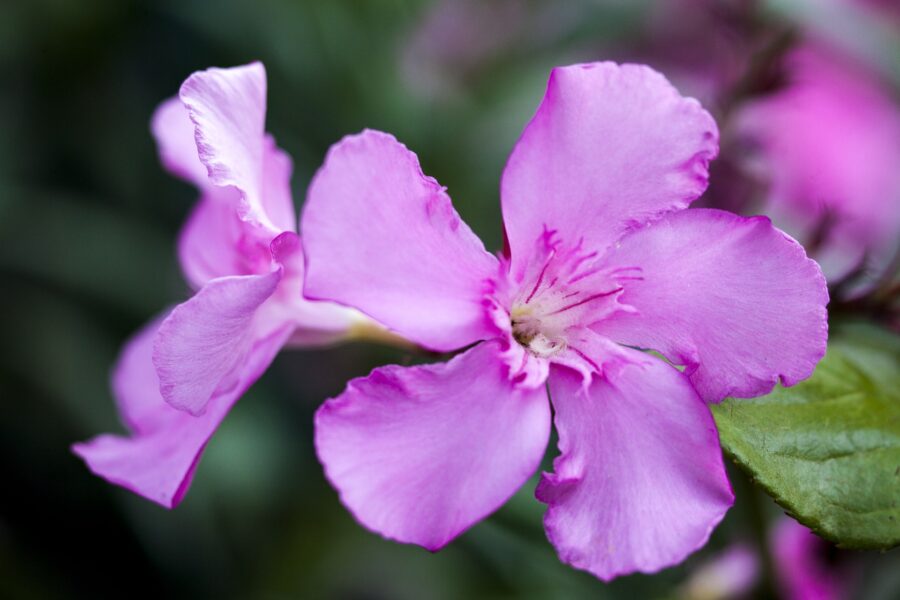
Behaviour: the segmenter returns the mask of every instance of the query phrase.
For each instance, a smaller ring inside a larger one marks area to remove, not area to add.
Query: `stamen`
[[[520,295],[513,295],[509,313],[512,338],[532,356],[546,359],[567,349],[569,336],[575,329],[604,319],[622,309],[613,296],[623,291],[623,282],[643,279],[641,268],[628,266],[609,269],[609,265],[599,264],[601,251],[588,252],[583,246],[583,239],[574,245],[564,245],[555,232],[545,227],[544,233],[539,239],[531,267],[526,269]],[[572,348],[573,356],[578,356],[587,365],[597,368],[596,364],[576,348]],[[613,289],[595,293],[604,287]],[[591,307],[584,306],[595,302]]]
[[[561,339],[550,339],[542,333],[538,333],[527,346],[536,355],[544,358],[549,357],[565,349],[566,345],[565,341]]]
[[[601,372],[600,366],[596,362],[591,359],[579,349],[573,346],[568,347],[585,361],[592,366],[597,373]]]
[[[603,267],[597,266],[573,277],[567,282],[571,285],[602,270]]]
[[[571,268],[571,271],[575,272],[581,265],[583,263],[598,256],[598,251],[594,251],[584,255],[579,256],[575,261]],[[578,246],[577,250],[581,245],[580,241]]]
[[[555,254],[555,250],[550,253],[550,254],[545,262],[533,288],[528,296],[525,301],[526,305],[534,296],[538,290],[542,282],[547,270],[551,263]]]
[[[624,288],[618,287],[610,291],[593,295],[577,302],[573,303],[551,312],[547,313],[547,316],[549,316],[561,313],[576,307],[603,297],[606,297],[615,293],[619,292]]]

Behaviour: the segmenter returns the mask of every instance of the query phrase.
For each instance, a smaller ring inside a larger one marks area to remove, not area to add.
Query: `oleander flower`
[[[784,516],[776,524],[770,537],[770,550],[773,558],[775,582],[782,596],[788,600],[841,600],[852,596],[851,592],[858,579],[858,570],[850,554],[837,549],[834,545],[817,536],[813,532],[790,517]]]
[[[355,311],[329,303],[307,301],[302,298],[303,259],[290,187],[292,161],[264,131],[266,103],[266,74],[262,63],[193,73],[183,84],[178,96],[161,104],[151,122],[163,165],[172,173],[196,185],[202,195],[181,233],[178,248],[182,270],[198,293],[163,317],[147,325],[127,343],[113,372],[112,387],[122,417],[132,435],[103,435],[72,447],[95,474],[169,508],[178,504],[188,489],[204,447],[233,404],[258,379],[284,345],[308,346],[330,343],[377,327]]]
[[[691,600],[736,600],[742,598],[750,598],[760,578],[761,564],[757,549],[745,542],[738,542],[731,545],[693,569],[688,579],[680,586],[681,590],[679,597]]]
[[[761,178],[769,185],[766,210],[776,223],[796,237],[820,263],[830,282],[836,283],[861,267],[873,278],[884,272],[900,248],[900,109],[876,78],[843,57],[818,46],[808,45],[795,50],[784,60],[787,83],[781,90],[748,103],[737,116],[737,133],[756,147],[755,161]]]
[[[369,130],[336,143],[311,185],[301,219],[307,262],[305,295],[354,307],[403,336],[437,352],[464,349],[449,362],[411,367],[386,366],[354,381],[317,411],[315,443],[327,476],[359,523],[387,537],[437,550],[504,503],[536,470],[545,452],[551,425],[550,396],[560,449],[552,474],[544,474],[535,495],[548,505],[544,527],[563,560],[606,580],[635,571],[652,572],[678,562],[703,544],[734,500],[724,469],[715,425],[705,402],[767,393],[778,380],[789,386],[809,376],[825,351],[827,290],[821,272],[795,241],[773,227],[767,218],[745,218],[717,210],[686,209],[707,187],[707,165],[717,152],[716,124],[695,100],[682,98],[663,76],[645,66],[596,63],[554,69],[542,104],[513,150],[500,183],[506,245],[502,256],[493,257],[456,213],[444,188],[422,173],[416,156],[390,135]],[[635,348],[653,348],[684,371]]]

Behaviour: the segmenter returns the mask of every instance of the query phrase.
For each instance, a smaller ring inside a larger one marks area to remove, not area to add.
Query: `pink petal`
[[[256,273],[268,270],[268,245],[279,232],[296,230],[296,219],[290,187],[292,164],[290,157],[277,147],[273,139],[263,133],[265,114],[265,71],[261,64],[256,64],[230,69],[212,69],[192,75],[182,87],[180,99],[174,98],[163,103],[154,114],[151,127],[158,144],[162,162],[170,172],[195,183],[203,195],[185,226],[179,240],[179,255],[186,277],[196,289],[216,277]]]
[[[240,381],[237,377],[249,351],[257,340],[268,335],[273,327],[268,319],[256,318],[258,309],[274,292],[282,276],[282,268],[264,275],[236,276],[213,280],[188,301],[176,307],[159,328],[153,356],[160,382],[160,390],[163,397],[173,407],[198,415],[203,413],[214,394],[227,392]]]
[[[236,208],[240,194],[233,188],[218,188],[213,186],[205,192],[182,229],[178,244],[179,258],[186,277],[195,288],[199,288],[212,279],[225,276],[253,274],[269,271],[271,260],[269,245],[276,232],[262,231],[241,219]],[[264,200],[266,213],[280,230],[291,233],[297,229],[290,187],[292,164],[288,155],[276,147],[271,138],[266,138]]]
[[[553,69],[544,100],[512,152],[502,178],[501,195],[505,228],[515,273],[528,261],[533,245],[547,227],[572,245],[582,239],[586,249],[601,251],[617,240],[628,228],[650,221],[663,213],[687,207],[707,187],[707,164],[717,153],[717,128],[711,116],[693,99],[684,99],[660,74],[645,66],[595,63]]]
[[[255,344],[247,356],[237,385],[227,393],[213,399],[203,415],[196,417],[170,407],[159,394],[159,384],[152,362],[153,342],[160,320],[143,328],[125,347],[113,373],[113,391],[121,414],[132,433],[130,437],[106,434],[73,446],[73,451],[85,460],[92,472],[167,508],[173,508],[181,501],[189,487],[201,455],[208,441],[233,404],[266,368],[291,332],[289,328],[282,329]]]
[[[282,232],[287,231],[296,232],[298,224],[294,206],[290,182],[293,172],[293,162],[290,156],[276,145],[275,140],[271,135],[267,135],[263,143],[262,205],[266,215],[278,231]]]
[[[643,280],[631,282],[620,301],[637,309],[637,313],[619,313],[595,327],[598,332],[621,343],[658,350],[677,363],[689,366],[686,372],[704,400],[716,402],[727,396],[750,397],[769,392],[778,380],[790,386],[808,377],[825,351],[827,336],[827,290],[821,271],[796,242],[772,226],[767,217],[743,218],[721,210],[692,209],[674,214],[623,238],[610,257],[612,265],[641,267]]]
[[[272,241],[270,254],[284,269],[283,277],[271,298],[261,306],[257,316],[262,322],[277,323],[291,323],[295,328],[289,342],[289,346],[306,348],[332,344],[351,335],[354,326],[374,326],[369,320],[355,310],[334,303],[306,299],[303,295],[304,269],[304,255],[299,236],[293,233],[287,232],[280,235]]]
[[[145,433],[159,428],[159,423],[176,411],[163,402],[159,390],[159,381],[152,363],[153,340],[166,315],[161,315],[146,325],[131,337],[124,346],[112,371],[111,384],[114,399],[121,418],[129,430],[136,434]]]
[[[365,526],[389,538],[437,550],[504,503],[537,468],[546,446],[551,423],[545,389],[517,389],[509,380],[496,343],[482,343],[446,363],[405,368],[392,366],[376,369],[369,377],[353,380],[342,395],[325,403],[316,414],[316,447],[329,479],[340,492],[342,501]]]
[[[549,381],[561,454],[554,462],[555,474],[545,474],[535,495],[549,505],[545,518],[546,533],[564,561],[606,580],[637,571],[651,573],[678,563],[703,545],[734,500],[725,472],[715,425],[709,411],[680,372],[655,358],[632,351],[635,363],[612,362],[603,378],[595,378],[588,388],[579,374],[571,370],[554,366]]]
[[[430,348],[443,351],[455,349],[492,335],[490,324],[481,304],[485,282],[498,272],[497,260],[485,251],[482,243],[459,217],[441,185],[422,173],[417,157],[390,135],[372,130],[346,138],[331,148],[325,163],[311,183],[301,222],[308,266],[305,291],[308,297],[335,301],[358,309],[410,339]]]
[[[194,134],[194,127],[187,110],[179,99],[175,97],[164,101],[155,111],[151,120],[151,131],[156,141],[159,155],[164,168],[172,174],[193,183],[200,189],[208,188],[210,184],[205,166],[200,161]]]
[[[264,166],[265,140],[264,127],[266,107],[266,74],[262,63],[253,63],[245,66],[226,69],[213,68],[192,74],[181,87],[179,96],[186,107],[195,126],[195,135],[200,160],[207,168],[210,181],[217,186],[232,186],[240,192],[239,214],[242,219],[277,233],[281,231],[267,213],[264,201],[265,187]]]
[[[244,235],[242,224],[235,211],[224,199],[211,197],[213,194],[231,196],[234,190],[215,188],[200,199],[193,209],[183,227],[178,240],[178,252],[182,270],[193,288],[198,289],[213,279],[230,275],[243,275],[256,273],[256,262],[264,259],[267,266],[270,262],[268,247],[260,239],[258,243],[239,243]]]

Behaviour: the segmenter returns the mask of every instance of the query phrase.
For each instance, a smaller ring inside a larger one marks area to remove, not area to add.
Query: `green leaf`
[[[828,352],[811,378],[791,388],[777,388],[768,396],[752,399],[728,399],[713,409],[724,450],[791,515],[823,537],[843,547],[859,549],[886,549],[900,544],[900,338],[871,327],[853,326],[833,332]]]

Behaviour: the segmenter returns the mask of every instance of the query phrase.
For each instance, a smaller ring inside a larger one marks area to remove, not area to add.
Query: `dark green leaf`
[[[853,327],[834,332],[826,355],[811,378],[791,388],[778,388],[767,396],[754,399],[730,399],[712,408],[726,452],[790,514],[825,538],[847,548],[890,548],[900,543],[900,338],[866,327]]]

